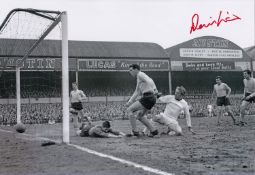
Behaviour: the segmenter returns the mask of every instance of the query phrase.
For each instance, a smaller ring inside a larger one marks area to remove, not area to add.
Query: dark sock
[[[157,129],[151,132],[151,133],[153,136],[158,135],[158,130]]]
[[[139,131],[132,131],[134,136],[140,136],[140,135]]]

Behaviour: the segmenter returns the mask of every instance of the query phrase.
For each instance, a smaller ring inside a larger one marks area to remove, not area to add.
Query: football
[[[26,127],[23,123],[19,123],[14,126],[15,130],[19,133],[24,133],[26,129]]]

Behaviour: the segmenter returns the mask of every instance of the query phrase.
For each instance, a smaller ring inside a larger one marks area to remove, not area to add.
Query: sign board
[[[233,58],[238,59],[243,58],[243,55],[242,50],[226,49],[208,48],[180,48],[180,57],[197,58],[202,58],[207,59],[205,58],[216,59],[220,59]]]
[[[79,59],[78,62],[78,70],[81,71],[126,71],[129,69],[129,65],[133,64],[137,64],[140,65],[141,70],[144,71],[168,71],[169,69],[169,61],[167,60],[137,60],[117,59]]]
[[[227,70],[234,70],[235,68],[235,63],[233,62],[194,62],[190,63],[182,63],[183,69],[185,71],[210,71]]]
[[[44,57],[36,58],[30,57],[26,59],[25,60],[21,66],[21,70],[26,71],[50,71],[55,70],[60,71],[62,66],[61,64],[62,64],[61,58],[54,58]],[[7,64],[5,70],[9,70],[11,71],[15,70],[15,65],[17,65],[21,60],[21,58],[13,57],[10,58],[0,58],[0,69],[2,69],[6,61],[7,61]],[[69,69],[72,70],[76,70],[76,59],[70,58],[69,59]]]

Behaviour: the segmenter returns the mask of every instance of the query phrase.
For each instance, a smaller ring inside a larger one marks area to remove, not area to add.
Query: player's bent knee
[[[129,116],[129,119],[136,119],[136,116],[135,116],[131,114],[127,116]]]
[[[182,130],[182,128],[178,126],[178,127],[175,128],[176,136],[180,136],[183,135]]]
[[[126,111],[128,112],[126,113],[133,113],[134,111],[133,107],[129,106]]]
[[[174,126],[170,124],[167,125],[169,129],[175,131],[176,134],[174,134],[178,136],[182,135],[182,128],[179,126]]]
[[[126,115],[129,117],[133,116],[133,112],[131,110],[127,110]]]
[[[159,114],[155,116],[152,118],[153,123],[154,122],[156,122],[161,124],[162,122],[161,121],[161,117],[163,117]]]
[[[182,129],[181,128],[177,128],[176,130],[176,134],[181,135],[182,135]]]
[[[144,111],[140,111],[139,113],[138,111],[137,118],[138,120],[142,120],[144,117],[145,112]]]
[[[140,121],[144,119],[144,116],[138,114],[137,117],[138,120]]]

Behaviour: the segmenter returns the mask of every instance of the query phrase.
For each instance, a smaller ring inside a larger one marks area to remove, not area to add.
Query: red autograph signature
[[[227,22],[238,20],[241,20],[241,18],[236,15],[232,14],[232,18],[230,15],[229,17],[229,12],[227,12],[227,14],[228,16],[224,18],[221,17],[222,13],[222,11],[220,11],[219,15],[217,20],[214,20],[206,24],[199,24],[199,16],[198,14],[194,14],[192,17],[192,24],[190,30],[190,35],[193,32],[197,31],[195,30],[200,30],[204,28],[211,27],[209,26],[216,25],[218,28],[222,22],[228,23]],[[212,18],[211,16],[210,18]]]

